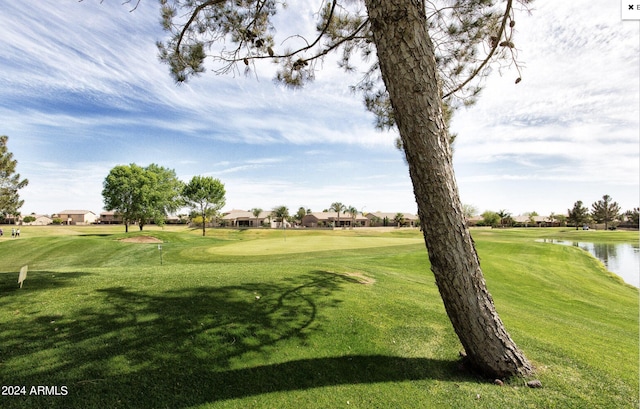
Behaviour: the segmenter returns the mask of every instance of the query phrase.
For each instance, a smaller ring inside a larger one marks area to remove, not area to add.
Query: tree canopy
[[[568,209],[568,215],[567,219],[569,223],[573,223],[577,229],[589,220],[589,213],[588,209],[584,206],[582,201],[578,199],[574,204],[573,208]]]
[[[483,219],[483,224],[489,226],[497,226],[500,222],[501,218],[498,214],[498,213],[491,211],[484,211],[481,216]]]
[[[211,61],[209,68],[218,74],[243,71],[247,73],[256,68],[256,61],[268,60],[278,64],[277,80],[291,87],[299,87],[314,79],[324,60],[330,53],[338,56],[338,66],[348,72],[361,71],[362,77],[351,89],[362,94],[366,108],[377,116],[377,126],[381,128],[394,127],[395,120],[388,92],[382,78],[369,14],[362,1],[323,1],[315,14],[316,18],[315,32],[291,33],[286,26],[275,26],[275,16],[289,13],[287,3],[270,0],[248,0],[241,2],[230,2],[222,0],[161,0],[162,27],[171,35],[168,40],[157,43],[161,60],[168,64],[175,81],[182,82],[206,71],[205,59]],[[480,93],[479,79],[492,71],[491,62],[515,67],[518,73],[516,83],[520,82],[521,76],[514,39],[516,21],[514,1],[498,2],[491,0],[441,0],[437,1],[420,2],[436,53],[436,59],[443,97],[447,108],[444,115],[450,118],[452,110],[461,105],[473,103]],[[519,0],[522,9],[532,0]]]
[[[277,206],[272,209],[271,216],[279,223],[280,223],[283,228],[286,228],[286,224],[287,220],[290,216],[288,207],[281,205],[282,206]]]
[[[13,154],[8,151],[7,142],[8,144],[8,136],[2,135],[0,138],[0,216],[15,215],[25,202],[20,199],[18,191],[28,185],[28,179],[22,179],[19,173],[16,174],[17,160],[13,159]]]
[[[636,228],[638,227],[640,220],[640,208],[634,208],[634,209],[626,211],[624,215],[631,224],[636,226]]]
[[[128,165],[119,165],[113,168],[103,182],[103,189],[102,193],[106,210],[115,211],[117,215],[121,216],[127,232],[130,224],[137,223],[141,231],[148,222],[152,221],[157,224],[164,224],[167,214],[176,211],[182,204],[181,200],[182,184],[177,178],[174,170],[168,169],[155,164],[151,164],[144,168],[134,164]]]
[[[598,223],[605,223],[605,229],[607,229],[610,223],[617,219],[619,217],[621,209],[617,202],[613,202],[611,197],[605,194],[601,200],[597,201],[592,204],[592,216],[594,220]]]
[[[307,209],[301,206],[295,215],[295,220],[299,222],[300,223],[302,223],[302,220],[307,213]]]
[[[225,199],[226,191],[222,182],[218,179],[212,177],[202,176],[194,176],[184,187],[182,193],[184,199],[187,205],[198,210],[203,220],[202,227],[202,235],[206,236],[206,224],[207,218],[218,212],[225,204]]]

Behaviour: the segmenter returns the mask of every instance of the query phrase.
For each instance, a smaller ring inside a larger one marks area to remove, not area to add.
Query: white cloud
[[[34,211],[38,213],[49,214],[61,211],[65,209],[84,209],[99,212],[103,206],[101,193],[102,189],[102,183],[111,168],[110,164],[90,162],[82,162],[66,164],[52,161],[48,162],[29,163],[20,165],[20,173],[29,179],[29,185],[20,192],[21,197],[28,204],[23,211]]]
[[[495,75],[487,81],[487,87],[477,105],[458,114],[454,120],[454,131],[459,132],[455,159],[459,166],[458,176],[463,190],[471,190],[471,184],[495,185],[507,180],[516,181],[523,186],[538,186],[541,181],[547,185],[546,201],[561,201],[554,196],[563,196],[570,184],[590,184],[590,189],[606,191],[613,187],[628,206],[637,206],[639,165],[638,150],[640,94],[639,87],[640,50],[638,26],[620,22],[619,4],[605,1],[557,3],[559,2],[533,2],[535,9],[531,17],[517,19],[518,32],[515,40],[520,59],[526,63],[521,84],[514,85],[515,72],[504,72],[502,77]],[[523,189],[519,199],[509,198],[506,203],[519,203],[520,209],[525,201],[541,201],[535,189]],[[490,201],[480,193],[476,193],[479,200]]]
[[[393,147],[394,134],[374,131],[372,115],[366,113],[359,97],[349,94],[348,85],[358,80],[357,76],[345,76],[328,58],[315,82],[296,92],[272,84],[273,66],[260,66],[256,76],[216,76],[209,72],[181,86],[174,85],[166,67],[158,62],[154,42],[162,37],[156,3],[144,0],[135,12],[117,2],[84,1],[80,3],[45,0],[36,2],[6,2],[0,15],[0,63],[0,116],[22,173],[33,181],[24,194],[25,210],[57,211],[45,207],[56,202],[62,207],[81,207],[65,202],[70,199],[101,206],[101,182],[115,163],[158,163],[176,168],[181,175],[207,174],[224,176],[230,189],[228,204],[233,207],[307,204],[319,208],[337,200],[373,207],[367,210],[410,211],[415,208],[408,176],[400,154]],[[638,25],[620,22],[619,4],[608,0],[565,2],[536,0],[532,16],[516,16],[518,57],[525,64],[522,83],[514,85],[518,72],[495,69],[478,104],[455,115],[453,130],[459,134],[454,157],[464,201],[483,207],[498,198],[505,201],[497,208],[525,209],[537,200],[540,208],[566,207],[576,184],[589,185],[596,198],[607,192],[630,208],[638,206],[639,60],[640,51]],[[319,7],[317,1],[291,3],[288,10],[298,18],[287,21],[290,31],[308,30]],[[541,185],[545,188],[544,198],[537,195]],[[334,183],[338,171],[342,182]]]

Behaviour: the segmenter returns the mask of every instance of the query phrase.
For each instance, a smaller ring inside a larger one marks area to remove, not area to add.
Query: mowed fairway
[[[243,242],[234,242],[226,245],[213,247],[207,250],[212,254],[238,256],[248,256],[286,254],[361,249],[396,246],[401,246],[411,244],[420,244],[425,241],[420,237],[413,237],[409,238],[392,236],[388,237],[380,237],[332,235],[303,235],[289,232],[289,238],[286,231],[280,231],[281,237],[268,238]]]
[[[624,242],[637,240],[637,233],[611,232],[577,232],[569,229],[475,230],[473,234],[496,307],[512,337],[535,364],[543,389],[529,389],[523,379],[508,379],[499,387],[460,366],[460,345],[443,308],[419,230],[339,230],[335,231],[273,230],[209,230],[206,237],[186,227],[150,228],[125,234],[121,226],[67,227],[49,228],[23,227],[21,239],[0,238],[0,384],[5,394],[0,397],[0,408],[531,408],[638,408],[638,290],[606,272],[601,263],[577,248],[535,242],[539,238],[581,239]],[[162,240],[162,253],[156,244],[126,242],[121,239],[143,236]],[[19,268],[28,263],[29,274],[21,290],[17,283]]]

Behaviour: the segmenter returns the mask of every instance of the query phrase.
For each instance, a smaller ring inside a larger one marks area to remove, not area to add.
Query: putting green
[[[269,255],[342,250],[398,246],[423,243],[423,239],[419,237],[413,238],[383,237],[355,237],[333,236],[297,236],[284,238],[284,234],[282,237],[235,242],[227,245],[218,246],[207,249],[208,253],[213,254],[238,256],[249,255]]]

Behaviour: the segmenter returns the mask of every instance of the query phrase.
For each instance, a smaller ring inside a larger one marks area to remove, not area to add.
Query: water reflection
[[[623,243],[614,244],[610,243],[601,243],[581,242],[552,239],[542,239],[541,242],[575,246],[589,252],[601,261],[608,270],[622,277],[624,281],[637,287],[640,287],[640,248],[639,244]]]

